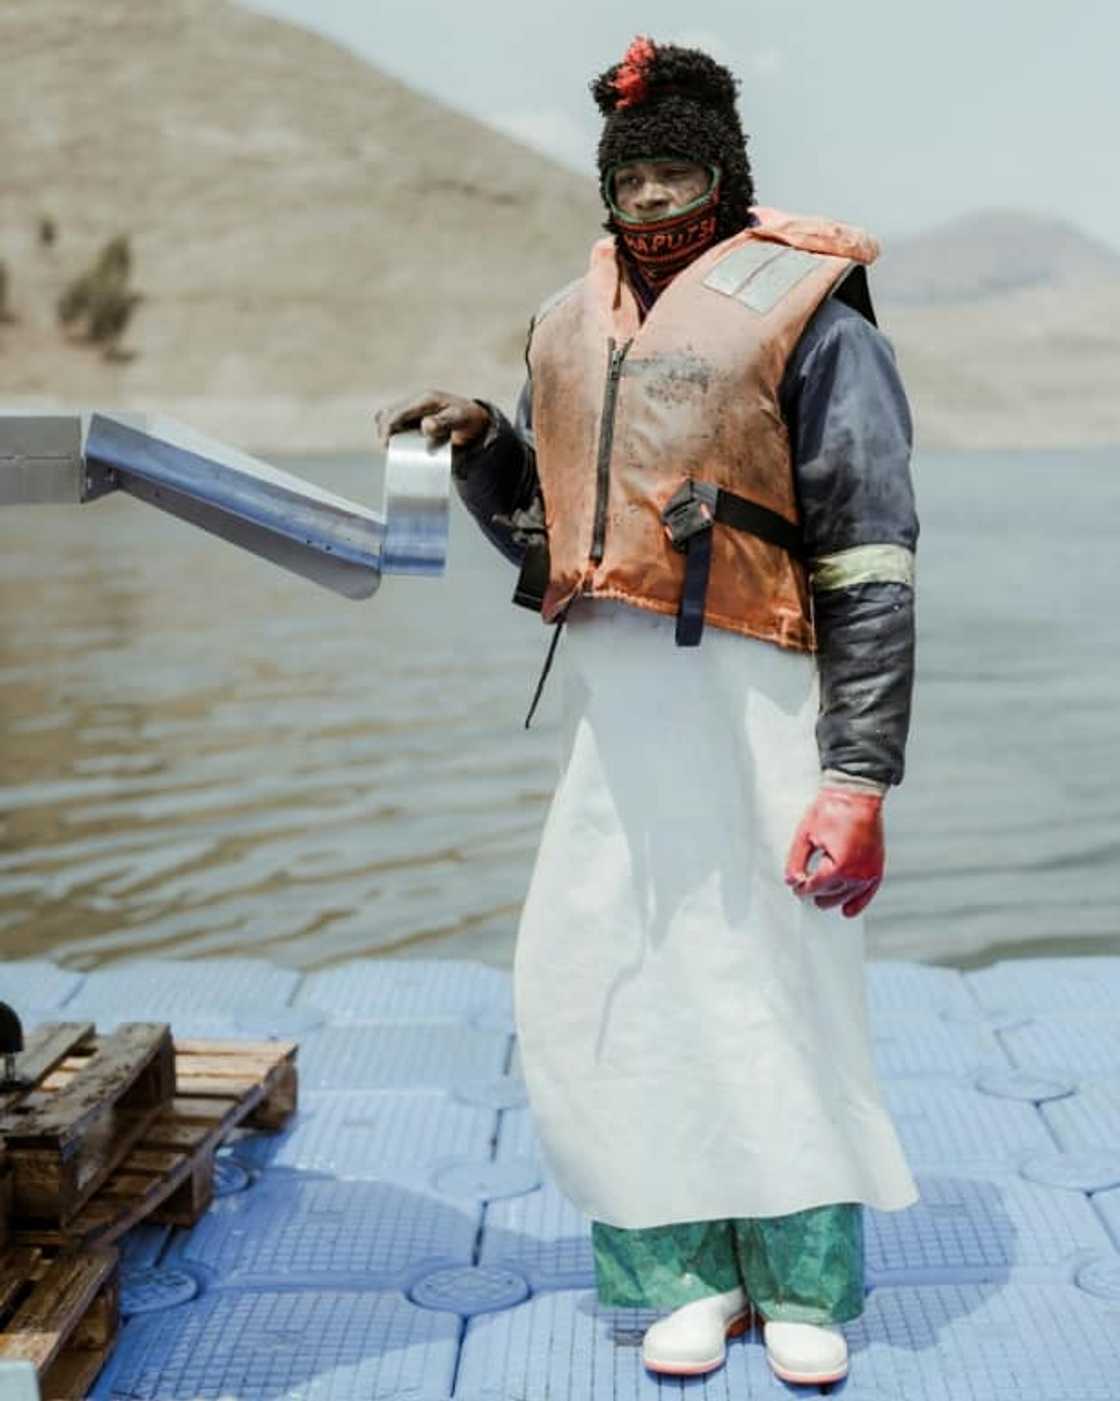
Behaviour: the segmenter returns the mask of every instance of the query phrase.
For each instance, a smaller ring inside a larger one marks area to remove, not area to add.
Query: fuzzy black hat
[[[728,70],[700,50],[657,44],[642,35],[634,40],[622,61],[598,76],[590,85],[595,101],[606,119],[597,151],[601,190],[608,206],[606,180],[611,167],[621,162],[671,155],[721,168],[717,237],[722,240],[748,225],[754,190],[745,138],[736,109],[737,81]],[[606,228],[615,227],[609,218]]]

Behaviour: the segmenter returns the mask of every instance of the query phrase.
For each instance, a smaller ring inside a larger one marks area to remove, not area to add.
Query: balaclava
[[[656,294],[679,271],[713,243],[725,239],[750,224],[754,190],[744,136],[736,109],[737,82],[728,70],[700,50],[656,44],[642,35],[633,41],[622,61],[598,76],[590,86],[605,121],[598,149],[599,186],[610,215],[604,226],[615,235],[621,249]],[[610,182],[613,168],[620,163],[662,157],[681,158],[711,167],[717,175],[706,196],[684,210],[655,222],[626,220],[612,204]]]

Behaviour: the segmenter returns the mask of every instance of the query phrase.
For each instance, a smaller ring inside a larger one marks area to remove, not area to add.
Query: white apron
[[[798,901],[783,883],[784,861],[794,830],[818,787],[816,667],[811,657],[708,626],[698,649],[674,646],[675,620],[611,601],[583,600],[572,607],[563,642],[565,730],[561,778],[548,815],[519,930],[514,969],[517,1026],[531,1108],[547,1162],[561,1190],[586,1215],[615,1226],[638,1228],[684,1221],[780,1215],[830,1202],[859,1201],[887,1211],[912,1205],[919,1195],[881,1096],[871,1055],[865,983],[863,922]]]

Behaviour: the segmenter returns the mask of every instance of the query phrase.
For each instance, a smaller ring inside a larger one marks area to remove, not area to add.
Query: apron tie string
[[[524,728],[529,730],[532,719],[542,695],[546,681],[552,666],[556,650],[567,615],[566,606],[554,625],[554,631],[530,707],[524,722]]]

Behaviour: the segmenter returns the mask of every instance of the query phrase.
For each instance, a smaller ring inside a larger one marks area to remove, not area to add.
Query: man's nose
[[[637,202],[639,207],[644,210],[660,208],[670,202],[670,194],[664,183],[656,179],[649,179],[644,182],[639,193]]]

